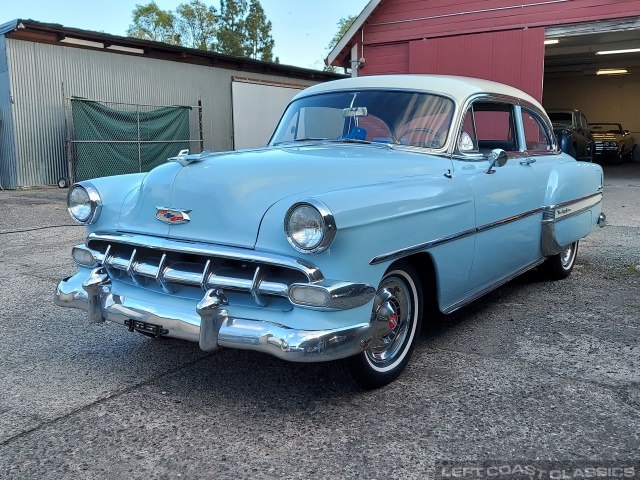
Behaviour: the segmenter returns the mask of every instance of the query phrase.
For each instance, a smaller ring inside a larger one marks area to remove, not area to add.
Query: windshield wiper
[[[293,140],[276,142],[272,145],[276,146],[285,143],[299,142],[308,141],[323,141],[328,140],[327,138],[315,137],[305,137],[303,138],[298,138]]]
[[[371,144],[372,142],[370,141],[352,138],[342,138],[344,139],[331,140],[331,142],[337,142],[352,143],[367,144]]]

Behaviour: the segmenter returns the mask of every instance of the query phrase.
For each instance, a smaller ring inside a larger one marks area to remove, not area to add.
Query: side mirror
[[[507,162],[508,158],[507,154],[504,150],[500,149],[493,149],[489,155],[487,159],[491,162],[489,168],[486,172],[487,174],[491,174],[495,173],[494,166],[503,167]]]
[[[628,130],[624,130],[623,133],[625,135],[629,135],[630,131]]]

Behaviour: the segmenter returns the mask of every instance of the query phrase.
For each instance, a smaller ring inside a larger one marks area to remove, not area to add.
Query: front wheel
[[[378,388],[395,380],[405,368],[417,343],[422,321],[423,299],[421,282],[414,268],[408,262],[400,261],[391,266],[383,278],[378,288],[374,301],[371,319],[372,327],[372,337],[364,351],[359,355],[343,360],[341,366],[347,371],[349,378],[364,387],[370,389]]]
[[[550,257],[541,265],[540,269],[546,277],[552,280],[558,280],[566,278],[569,276],[575,264],[578,250],[578,241],[564,247],[560,253]]]

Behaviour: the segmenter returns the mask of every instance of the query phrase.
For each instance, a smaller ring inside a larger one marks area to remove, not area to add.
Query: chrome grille
[[[294,268],[280,264],[270,264],[259,260],[236,258],[238,255],[228,257],[217,255],[213,252],[209,255],[202,251],[197,252],[161,249],[90,237],[87,244],[88,248],[98,253],[97,258],[113,279],[132,283],[142,287],[160,289],[166,293],[175,293],[177,288],[191,288],[200,291],[212,288],[221,288],[228,291],[250,294],[259,306],[265,306],[269,297],[287,297],[290,284],[296,283],[310,283],[311,278],[305,272],[305,266]]]

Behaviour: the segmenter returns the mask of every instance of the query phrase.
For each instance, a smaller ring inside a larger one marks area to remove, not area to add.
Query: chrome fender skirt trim
[[[557,240],[555,224],[581,214],[593,208],[602,202],[603,194],[600,192],[595,194],[544,208],[542,227],[541,246],[542,254],[546,257],[550,257],[561,252],[565,245],[561,245]],[[603,213],[598,218],[598,225],[604,226],[607,220],[601,220]]]

